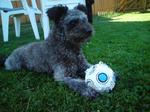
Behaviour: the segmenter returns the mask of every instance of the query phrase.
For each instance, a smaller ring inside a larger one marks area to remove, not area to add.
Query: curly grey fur
[[[91,88],[87,86],[82,78],[84,78],[85,74],[84,72],[90,65],[85,58],[85,57],[82,52],[81,45],[87,41],[90,37],[93,31],[93,30],[92,26],[88,23],[87,16],[81,11],[75,8],[76,9],[68,10],[60,19],[58,23],[58,18],[48,38],[44,41],[40,42],[36,42],[28,44],[16,49],[12,53],[7,59],[5,62],[5,66],[7,70],[16,70],[24,68],[38,72],[45,72],[50,74],[53,73],[54,79],[57,81],[62,81],[75,91],[79,92],[81,95],[89,97],[95,97],[97,94],[97,92]]]

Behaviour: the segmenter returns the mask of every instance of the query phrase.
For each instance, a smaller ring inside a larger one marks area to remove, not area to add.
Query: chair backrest
[[[40,0],[41,2],[41,8],[43,12],[46,12],[47,9],[54,6],[59,4],[66,5],[70,8],[68,9],[72,9],[79,4],[84,4],[85,6],[85,0]]]
[[[27,1],[28,0],[20,0],[24,9],[30,9],[31,7],[36,10],[38,11],[38,6],[37,8],[36,0],[31,0],[31,5],[33,6],[30,7]]]
[[[36,0],[31,0],[32,6],[33,8],[38,9],[37,5]]]
[[[0,8],[13,8],[11,1],[12,0],[0,0]]]

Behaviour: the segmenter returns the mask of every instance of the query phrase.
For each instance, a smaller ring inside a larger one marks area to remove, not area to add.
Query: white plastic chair
[[[42,18],[41,16],[42,23],[44,34],[44,36],[45,40],[48,36],[50,30],[49,21],[49,20],[46,13],[47,9],[59,4],[65,5],[69,7],[69,9],[72,9],[79,4],[84,4],[85,6],[85,0],[40,0],[42,13]]]
[[[9,17],[13,17],[14,22],[15,26],[15,30],[17,38],[18,37],[20,37],[20,22],[21,24],[20,16],[23,15],[27,15],[29,16],[29,20],[30,20],[33,31],[36,39],[40,39],[40,38],[37,25],[36,20],[35,14],[41,14],[40,10],[38,10],[36,3],[36,1],[34,0],[32,0],[32,8],[28,6],[28,4],[26,0],[0,0],[0,11],[2,23],[3,37],[4,42],[7,42],[8,41],[8,37],[9,33],[8,34],[9,26]],[[23,7],[19,8],[13,8],[12,1],[19,1],[21,2]]]

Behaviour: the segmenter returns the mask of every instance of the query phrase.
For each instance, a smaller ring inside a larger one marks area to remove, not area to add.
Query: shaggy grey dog
[[[47,12],[49,19],[53,21],[54,25],[51,32],[50,32],[49,36],[45,41],[41,42],[37,42],[25,45],[13,51],[11,55],[7,58],[5,62],[5,66],[7,70],[16,70],[24,68],[38,72],[45,72],[51,74],[53,73],[54,78],[56,81],[60,81],[65,83],[66,84],[75,91],[79,92],[81,95],[89,97],[95,97],[98,93],[93,89],[87,86],[85,82],[82,78],[86,77],[85,76],[85,71],[90,65],[85,58],[82,52],[81,46],[84,43],[88,40],[92,34],[93,30],[92,26],[89,24],[87,18],[86,13],[86,9],[83,5],[79,5],[75,8],[71,10],[68,10],[67,6],[62,6],[60,5],[50,8]]]

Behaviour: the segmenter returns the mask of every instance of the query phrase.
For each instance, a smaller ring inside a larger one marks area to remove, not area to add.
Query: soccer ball
[[[88,86],[93,88],[94,89],[99,92],[107,92],[112,91],[112,90],[115,86],[115,84],[116,78],[114,73],[112,69],[106,64],[102,62],[100,62],[97,64],[92,66],[85,71],[86,75],[85,77],[85,81]]]

